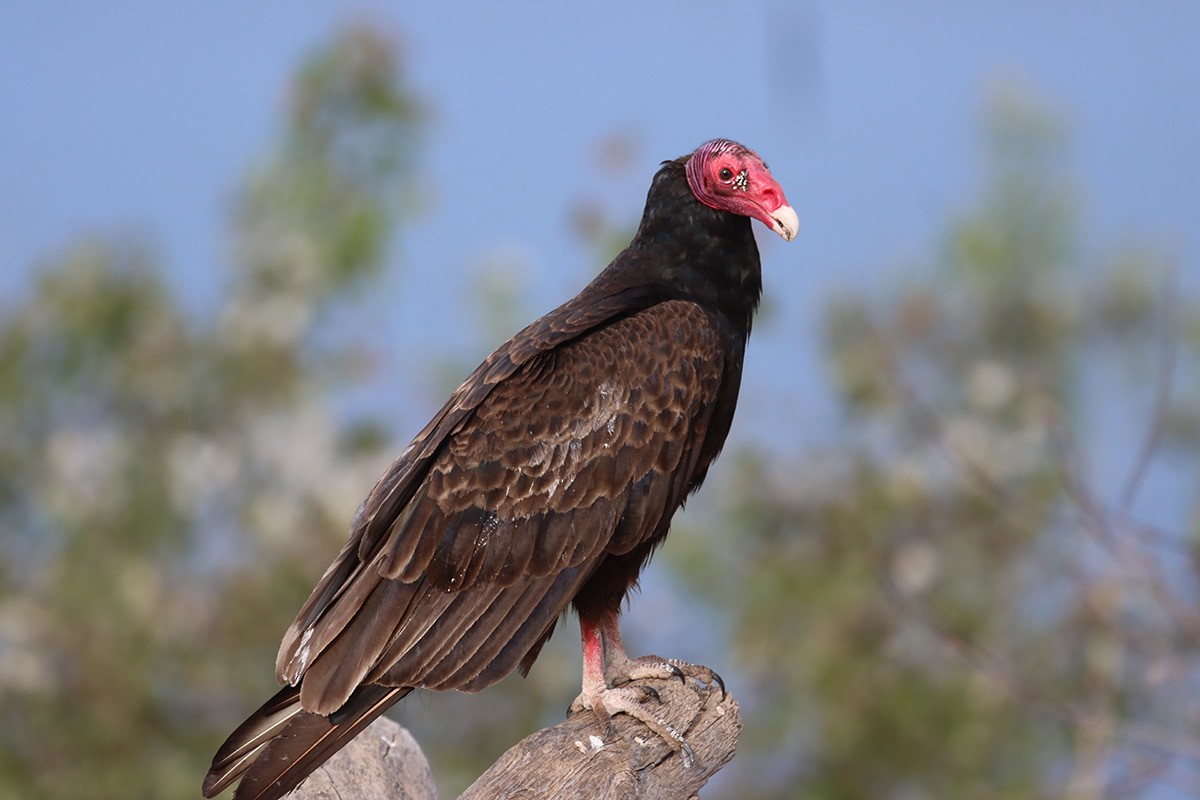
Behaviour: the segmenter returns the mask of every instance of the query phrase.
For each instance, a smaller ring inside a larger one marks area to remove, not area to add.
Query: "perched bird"
[[[687,674],[710,682],[716,676],[707,668],[654,658],[628,658],[617,625],[622,604],[654,549],[665,539],[673,514],[701,483],[730,430],[741,379],[744,350],[761,292],[760,261],[749,218],[757,219],[789,242],[797,234],[798,218],[760,157],[739,143],[717,138],[681,158],[664,162],[652,181],[643,217],[633,241],[577,296],[530,325],[496,350],[461,385],[380,479],[353,518],[349,539],[284,636],[275,669],[283,688],[231,734],[216,754],[202,790],[210,798],[241,777],[234,800],[265,800],[283,796],[391,705],[416,688],[478,692],[518,668],[526,674],[569,605],[578,613],[583,641],[583,689],[572,708],[594,710],[603,720],[622,712],[646,721],[687,760],[691,748],[641,707],[648,694],[631,680]]]

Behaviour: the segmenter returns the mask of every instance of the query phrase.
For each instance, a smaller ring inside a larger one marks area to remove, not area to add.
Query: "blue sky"
[[[796,247],[770,249],[775,277],[802,291],[862,272],[921,246],[945,212],[969,196],[976,176],[976,115],[988,86],[1019,80],[1063,112],[1074,128],[1078,172],[1096,235],[1169,237],[1188,266],[1195,267],[1200,206],[1200,135],[1200,6],[1186,2],[945,3],[771,2],[731,3],[494,4],[468,11],[462,4],[212,3],[5,4],[0,22],[0,271],[12,276],[83,229],[136,229],[155,235],[173,264],[200,287],[222,257],[219,233],[231,191],[243,166],[267,149],[287,77],[304,53],[339,21],[367,15],[404,36],[413,81],[434,110],[423,172],[437,189],[426,215],[407,239],[405,255],[455,269],[497,242],[519,242],[547,275],[584,254],[573,252],[565,221],[570,202],[599,180],[589,161],[598,137],[628,129],[640,143],[642,164],[623,199],[632,218],[654,165],[718,134],[739,138],[765,155],[800,213],[806,234]]]
[[[801,238],[789,245],[763,237],[767,299],[776,312],[749,352],[749,377],[800,410],[794,427],[822,431],[829,410],[816,355],[817,311],[830,292],[900,279],[900,268],[927,252],[945,218],[970,201],[980,181],[979,114],[988,92],[1001,83],[1021,85],[1065,116],[1075,141],[1069,170],[1079,183],[1088,247],[1097,251],[1129,240],[1154,241],[1179,261],[1186,283],[1200,284],[1200,4],[1185,2],[839,2],[611,2],[600,4],[353,4],[273,1],[258,3],[153,4],[132,2],[4,4],[0,17],[0,296],[19,291],[34,267],[83,231],[129,231],[149,237],[198,308],[217,302],[225,260],[224,226],[240,173],[269,149],[288,77],[302,57],[340,22],[366,17],[402,36],[411,81],[432,111],[420,168],[427,208],[403,236],[388,286],[395,297],[369,312],[397,341],[389,375],[404,374],[412,331],[429,324],[451,345],[481,357],[495,343],[470,326],[443,324],[468,312],[456,302],[480,263],[499,258],[520,263],[532,313],[546,310],[575,291],[596,266],[569,228],[570,209],[582,196],[600,196],[621,219],[635,220],[656,164],[716,135],[740,139],[765,156],[802,219]],[[634,167],[613,181],[598,173],[596,141],[615,132],[629,133],[638,146]],[[770,410],[742,410],[751,421]]]

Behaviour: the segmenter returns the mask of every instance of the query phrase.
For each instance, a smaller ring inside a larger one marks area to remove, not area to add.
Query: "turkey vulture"
[[[639,706],[647,694],[628,681],[687,673],[711,681],[708,669],[654,658],[629,659],[617,628],[622,603],[652,552],[665,538],[672,516],[702,481],[729,432],[739,389],[744,350],[761,292],[760,261],[749,218],[758,219],[789,242],[797,232],[798,218],[760,157],[742,145],[719,138],[662,165],[652,181],[641,223],[632,242],[579,295],[528,326],[494,352],[468,377],[379,480],[353,518],[350,538],[319,582],[283,639],[275,669],[284,688],[234,731],[218,751],[202,787],[210,798],[242,776],[234,800],[265,800],[286,794],[383,711],[416,688],[480,691],[518,668],[526,674],[569,605],[578,613],[583,641],[583,689],[572,708],[591,708],[603,719],[620,712],[642,718],[686,758],[688,745]]]

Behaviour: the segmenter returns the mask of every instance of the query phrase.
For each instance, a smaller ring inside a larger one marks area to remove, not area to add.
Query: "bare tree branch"
[[[417,742],[405,728],[384,716],[374,722],[310,776],[290,797],[295,800],[435,800],[437,795],[428,763]]]
[[[695,752],[695,762],[688,768],[667,743],[635,719],[622,714],[612,718],[617,735],[608,737],[593,713],[574,714],[559,725],[534,733],[509,750],[463,794],[460,800],[489,800],[493,798],[518,797],[530,800],[634,800],[638,798],[660,798],[664,800],[690,800],[712,775],[732,759],[741,727],[737,703],[719,689],[671,680],[643,682],[658,691],[663,703],[651,705],[673,729],[681,731]]]
[[[682,732],[696,756],[689,768],[671,747],[642,723],[624,714],[613,717],[615,734],[606,737],[604,728],[592,712],[574,714],[560,724],[534,733],[511,748],[464,793],[459,800],[487,800],[519,797],[523,800],[633,800],[641,798],[692,800],[710,777],[732,759],[741,727],[738,704],[718,688],[673,679],[638,681],[657,690],[662,702],[648,701],[651,709],[673,728]],[[411,735],[394,721],[381,717],[315,773],[292,795],[297,800],[433,800],[437,797],[426,759]]]
[[[1153,413],[1135,460],[1128,475],[1120,496],[1119,507],[1122,517],[1130,516],[1136,498],[1156,451],[1160,444],[1167,414],[1177,360],[1178,336],[1176,321],[1178,315],[1176,298],[1177,290],[1176,270],[1171,269],[1163,283],[1162,313],[1160,317],[1158,351],[1160,363],[1157,370]]]

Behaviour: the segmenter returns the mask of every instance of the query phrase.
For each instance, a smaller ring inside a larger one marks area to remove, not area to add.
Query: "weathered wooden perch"
[[[406,729],[386,717],[380,717],[322,766],[312,773],[288,799],[299,800],[436,800],[437,796],[428,762],[416,741]]]
[[[659,691],[663,703],[647,702],[671,727],[683,732],[695,753],[695,762],[685,770],[681,757],[642,723],[624,714],[613,718],[620,735],[604,742],[604,729],[591,712],[575,714],[559,724],[530,735],[509,750],[463,794],[459,800],[633,800],[643,798],[682,800],[694,799],[707,780],[732,759],[741,727],[737,702],[717,688],[672,679],[643,682]],[[292,795],[297,800],[433,800],[436,796],[427,761],[410,734],[393,721],[381,717],[312,776]]]
[[[466,791],[459,800],[492,800],[496,798],[557,798],[561,800],[633,800],[640,797],[686,800],[695,796],[706,781],[733,757],[740,726],[737,704],[727,694],[723,702],[721,689],[673,679],[643,682],[659,691],[663,703],[647,702],[671,727],[682,732],[695,752],[695,762],[685,770],[681,759],[666,743],[638,721],[624,714],[613,718],[620,735],[604,742],[602,726],[591,712],[572,715],[561,724],[534,733],[509,750]]]

